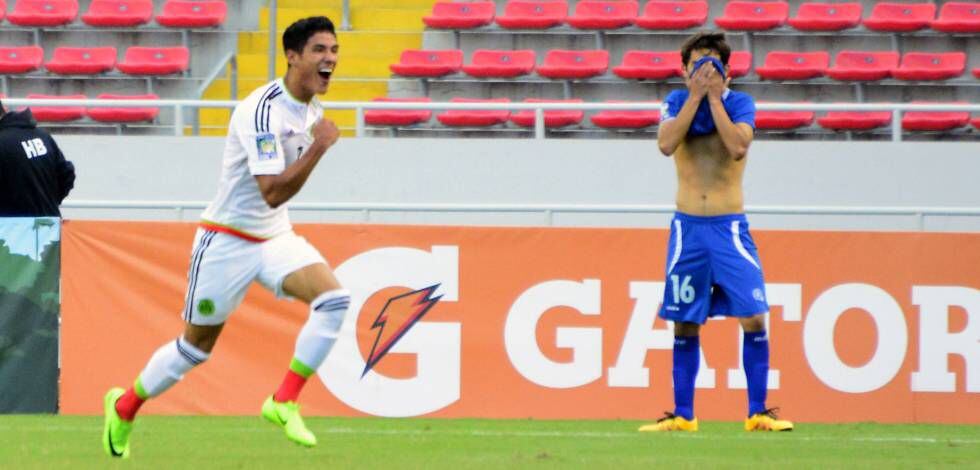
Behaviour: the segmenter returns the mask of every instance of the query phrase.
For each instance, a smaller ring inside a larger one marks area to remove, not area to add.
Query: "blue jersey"
[[[733,123],[746,123],[755,129],[755,102],[751,95],[733,90],[726,89],[722,96],[722,100],[725,110]],[[715,132],[716,128],[707,98],[701,100],[687,135],[697,136],[710,134]],[[676,118],[689,95],[689,89],[678,89],[669,93],[662,103],[661,108],[662,123]]]
[[[672,221],[666,269],[666,286],[660,316],[666,320],[703,324],[709,316],[723,315],[727,316],[746,317],[768,312],[762,268],[754,242],[748,230],[748,222],[743,214],[700,217],[677,212]]]

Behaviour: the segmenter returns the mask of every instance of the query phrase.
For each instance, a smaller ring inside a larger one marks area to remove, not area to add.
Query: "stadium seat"
[[[750,51],[732,51],[729,59],[730,77],[735,78],[747,75],[752,67],[752,55]]]
[[[440,77],[460,71],[463,63],[463,52],[457,49],[439,50],[426,50],[410,49],[402,52],[398,63],[392,64],[389,67],[393,73],[408,77]]]
[[[144,107],[134,108],[120,107],[116,108],[110,107],[89,107],[86,111],[87,115],[95,121],[111,123],[123,123],[153,121],[159,113],[159,108],[153,107]],[[97,99],[116,100],[155,100],[160,98],[155,94],[133,95],[127,95],[109,94],[98,94]]]
[[[473,77],[486,78],[511,78],[531,73],[536,65],[536,55],[534,50],[490,50],[480,49],[473,52],[470,63],[462,67],[463,72]]]
[[[428,27],[440,29],[470,29],[485,26],[492,23],[496,10],[496,4],[492,1],[459,2],[447,1],[438,1],[433,6],[431,15],[424,16],[423,21]]]
[[[654,125],[659,124],[661,115],[659,110],[652,109],[650,110],[605,110],[595,114],[590,117],[590,121],[597,127],[608,129],[640,129]],[[626,101],[609,100],[605,103],[625,103]]]
[[[966,65],[966,54],[962,52],[934,53],[910,52],[903,55],[900,66],[891,73],[893,77],[902,80],[944,80],[958,77],[964,73]]]
[[[870,30],[886,32],[908,32],[928,28],[934,20],[936,9],[935,3],[903,3],[879,2],[874,5],[870,16],[863,21],[864,26]]]
[[[227,6],[225,2],[220,0],[168,0],[163,6],[162,12],[155,17],[156,22],[163,26],[173,28],[200,28],[220,26],[225,20],[227,12]]]
[[[31,72],[38,69],[43,61],[44,52],[43,49],[37,46],[26,46],[22,47],[0,47],[0,73],[18,74]]]
[[[0,0],[0,21],[2,21],[6,17],[6,13],[7,7],[5,0]]]
[[[796,15],[788,20],[788,24],[799,31],[836,31],[856,27],[860,24],[863,11],[862,3],[835,3],[807,2],[800,5]]]
[[[444,112],[436,115],[437,120],[445,126],[456,127],[483,127],[504,124],[507,122],[511,114],[510,110],[448,110]],[[450,103],[510,103],[510,98],[487,99],[452,98]]]
[[[554,79],[581,79],[588,78],[603,74],[607,71],[609,63],[609,53],[605,50],[552,50],[547,52],[542,64],[537,67],[537,73],[542,76]]]
[[[706,1],[699,0],[693,1],[667,1],[651,0],[646,3],[642,13],[635,21],[636,26],[647,29],[658,30],[686,29],[703,25],[707,21],[708,11],[708,5]]]
[[[975,128],[979,130],[980,130],[980,117],[976,117],[971,120],[971,125]]]
[[[976,2],[946,2],[941,9],[938,18],[931,23],[932,29],[939,31],[954,33],[980,33],[980,3]]]
[[[979,67],[972,69],[972,73],[976,78],[980,78],[980,67]]]
[[[741,31],[756,31],[769,30],[781,26],[787,21],[789,9],[788,3],[781,1],[771,2],[731,1],[726,4],[723,15],[715,19],[715,23],[726,30]]]
[[[77,120],[83,118],[85,114],[85,109],[81,106],[40,106],[36,107],[31,107],[32,116],[39,122],[65,122]],[[25,98],[42,100],[51,99],[86,99],[86,96],[81,94],[60,96],[56,95],[34,94],[27,94]]]
[[[149,23],[153,13],[153,4],[151,0],[93,0],[88,9],[81,17],[82,21],[87,25],[99,27],[131,27]]]
[[[620,0],[616,1],[598,0],[581,0],[576,3],[573,16],[567,18],[567,23],[574,28],[586,30],[601,30],[622,28],[632,25],[636,20],[640,6],[635,0]]]
[[[947,112],[925,111],[911,111],[904,113],[902,119],[902,129],[912,131],[945,131],[954,129],[968,125],[970,121],[970,116],[968,112]],[[913,102],[913,104],[918,103],[922,102]]]
[[[112,71],[116,64],[117,50],[113,47],[80,48],[70,47],[59,47],[54,50],[51,60],[45,64],[45,68],[52,73],[63,75],[93,75]]]
[[[187,48],[181,47],[145,47],[133,46],[126,50],[123,61],[117,63],[117,68],[122,72],[129,75],[163,75],[179,73],[187,70],[189,65],[189,52]]]
[[[497,25],[507,29],[546,29],[563,24],[567,18],[568,6],[566,0],[545,0],[541,1],[521,0],[509,0],[505,6],[503,15],[496,17]]]
[[[829,53],[825,51],[806,52],[772,51],[767,54],[764,65],[755,69],[760,78],[771,80],[803,80],[824,76],[829,66]]]
[[[809,126],[814,122],[815,112],[811,111],[760,111],[756,111],[755,120],[756,129],[765,130],[788,130]]]
[[[408,126],[423,123],[429,121],[432,116],[432,110],[394,109],[369,109],[364,111],[364,115],[365,123],[369,125],[384,126]],[[380,97],[372,99],[375,102],[411,102],[428,103],[432,100],[426,97],[412,98],[401,98]]]
[[[827,75],[833,79],[840,80],[871,81],[888,78],[898,66],[899,60],[899,53],[890,51],[872,52],[844,50],[838,53],[835,59],[835,64],[827,70]]]
[[[544,110],[544,125],[548,128],[555,128],[578,124],[584,119],[584,111],[580,110]],[[535,110],[525,110],[512,113],[510,121],[519,126],[526,127],[535,127]],[[554,100],[529,98],[522,101],[526,103],[582,103],[582,99]]]
[[[13,10],[7,16],[8,21],[16,25],[32,27],[42,27],[61,26],[73,22],[77,16],[79,7],[77,0],[18,0],[14,3]]]
[[[684,75],[680,51],[648,51],[632,50],[626,52],[620,65],[613,68],[613,74],[626,79],[661,80]]]
[[[818,125],[826,129],[841,131],[861,131],[874,129],[889,125],[892,119],[892,112],[888,111],[863,112],[843,111],[831,111],[824,116],[816,119]]]

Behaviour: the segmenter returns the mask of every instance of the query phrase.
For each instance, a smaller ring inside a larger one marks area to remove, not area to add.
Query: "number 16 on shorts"
[[[674,304],[684,303],[689,304],[693,302],[695,298],[695,288],[690,284],[692,276],[688,275],[682,276],[673,273],[670,277]]]

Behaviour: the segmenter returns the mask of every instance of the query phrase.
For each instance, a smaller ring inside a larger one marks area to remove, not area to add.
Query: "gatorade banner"
[[[59,283],[60,273],[60,221],[56,218],[0,218],[0,413],[54,413],[58,411],[58,330],[60,303]]]
[[[306,415],[576,419],[652,419],[673,408],[671,378],[672,326],[655,316],[663,299],[667,231],[657,229],[511,228],[309,224],[295,228],[324,254],[353,298],[339,340],[300,398]],[[759,231],[754,232],[766,277],[771,351],[769,406],[779,406],[787,418],[803,422],[853,421],[975,423],[980,421],[980,234]],[[76,414],[100,414],[102,394],[111,386],[129,386],[156,349],[181,334],[183,306],[195,224],[73,221],[65,224],[62,412]],[[153,414],[257,414],[262,401],[276,389],[290,363],[296,335],[308,315],[305,304],[280,300],[255,284],[224,329],[210,360],[189,373],[181,383],[142,409]],[[741,363],[741,332],[735,319],[710,320],[701,331],[702,361],[694,402],[699,419],[740,421],[748,407]]]

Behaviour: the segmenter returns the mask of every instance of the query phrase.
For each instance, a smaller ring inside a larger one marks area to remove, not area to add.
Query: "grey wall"
[[[295,201],[316,202],[559,204],[672,204],[676,185],[672,159],[661,157],[652,141],[628,140],[582,140],[352,138],[343,140],[327,154]],[[980,143],[779,142],[762,140],[753,144],[745,182],[747,205],[890,206],[980,206]],[[223,138],[126,137],[64,136],[57,138],[65,153],[77,166],[78,180],[69,200],[211,200],[217,187]],[[798,229],[846,229],[915,230],[918,222],[914,216],[806,216],[757,214],[751,217],[755,227]],[[371,222],[527,225],[545,225],[548,219],[540,213],[370,213]],[[554,214],[555,225],[667,226],[668,214]],[[176,219],[174,210],[103,210],[66,208],[65,218]],[[926,230],[979,231],[980,217],[926,217]],[[365,215],[359,212],[293,212],[294,221],[360,221]],[[198,212],[189,210],[182,218],[194,221]]]

